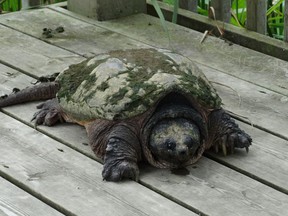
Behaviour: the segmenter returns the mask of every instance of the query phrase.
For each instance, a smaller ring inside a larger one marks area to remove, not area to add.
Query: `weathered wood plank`
[[[28,8],[38,6],[42,3],[41,2],[40,0],[21,0],[21,7],[22,11],[24,9],[30,9]]]
[[[285,105],[285,101],[287,101],[285,96],[277,95],[279,96],[272,96],[269,98],[274,98],[272,97],[278,98],[271,104],[276,104],[278,105],[270,109],[271,110],[275,109],[279,109],[277,107],[286,107],[281,104],[284,103]],[[237,83],[237,81],[230,81],[226,83],[220,81],[226,80],[224,76],[224,79],[222,76],[222,78],[215,81],[228,85],[233,85],[230,87],[234,88],[238,86],[236,85],[235,87],[235,83]],[[279,119],[280,121],[272,121],[275,122],[277,124],[276,122],[286,122],[286,120],[287,116],[281,116],[281,114],[286,113],[281,111],[277,111],[276,115],[280,114]],[[246,116],[250,118],[251,112],[251,106],[254,105],[255,101],[251,101],[249,106],[247,107],[244,106],[243,109],[250,113],[250,115],[246,115],[247,113],[243,116]],[[73,47],[73,45],[71,45],[75,43],[69,44],[68,41],[65,45],[66,47],[64,48],[69,49],[76,51],[76,47]],[[262,91],[263,93],[263,89],[256,91],[254,91],[254,93],[249,95],[255,95],[255,99],[257,102],[257,98],[262,95],[258,93],[260,92],[258,91]],[[82,48],[85,49],[92,46],[89,46],[90,44],[83,43],[80,47],[84,47]],[[263,114],[260,118],[259,115],[256,115],[255,117],[259,116],[258,117],[259,120],[264,120],[267,119],[263,117]],[[243,89],[242,92],[239,92],[240,95],[244,95],[247,94],[247,90],[243,92]],[[266,126],[268,125],[268,126],[272,124],[270,122],[268,118]],[[235,94],[234,97],[228,97],[232,99],[229,101],[234,101],[235,99]],[[68,21],[64,22],[66,20],[62,19],[64,20],[60,20],[67,25],[68,25],[67,22],[69,23]],[[261,114],[261,111],[257,109],[255,109],[255,107],[253,112],[256,112],[255,110],[257,110],[257,113],[260,112]],[[234,106],[235,107],[231,107],[230,110],[234,111],[235,108],[238,108]],[[251,119],[253,123],[255,123],[254,118],[253,120],[254,114]],[[272,130],[275,128],[279,128],[277,127],[273,127],[269,129]],[[286,131],[284,131],[283,130],[283,134],[286,134]],[[209,70],[209,68],[207,68],[203,71]],[[31,17],[32,17],[32,19],[36,18],[32,16],[28,16]],[[284,127],[281,127],[280,128],[281,131],[281,128],[284,130]],[[226,96],[222,98],[228,98],[226,97]],[[267,109],[269,109],[270,108],[268,106]],[[91,29],[91,26],[88,27]],[[250,88],[251,87],[247,86],[248,89],[248,87]],[[74,34],[77,35],[77,33]],[[78,44],[77,47],[79,47]],[[85,50],[82,51],[85,52]],[[249,99],[249,98],[250,97],[246,98]],[[281,123],[278,124],[281,125]],[[244,89],[245,90],[246,86]],[[265,103],[268,104],[270,103]],[[241,114],[243,113],[238,113]]]
[[[142,183],[156,190],[162,194],[184,201],[189,206],[195,208],[204,213],[213,215],[215,214],[224,215],[222,211],[226,210],[230,212],[237,207],[239,214],[243,214],[253,215],[257,209],[260,202],[272,204],[262,208],[261,213],[273,211],[275,203],[268,201],[272,197],[266,198],[265,192],[271,193],[267,187],[262,185],[257,187],[262,195],[258,194],[257,190],[251,189],[251,185],[259,184],[248,178],[233,174],[236,172],[225,168],[225,172],[220,164],[216,165],[209,160],[204,159],[205,165],[200,167],[196,164],[197,169],[193,168],[194,166],[189,167],[190,175],[187,177],[172,176],[167,170],[160,170],[155,168],[151,170],[141,169],[140,179]],[[243,151],[236,151],[236,154],[229,156],[225,158],[220,155],[212,155],[216,158],[247,173],[273,185],[278,189],[288,193],[288,183],[285,176],[288,171],[288,161],[286,155],[288,145],[288,141],[278,138],[260,130],[251,127],[241,123],[241,127],[250,133],[254,141],[249,154]],[[61,141],[91,157],[95,158],[90,148],[82,143],[88,143],[84,128],[68,124],[51,127],[38,126],[38,129]],[[7,112],[31,125],[30,118],[36,110],[35,107],[36,103],[26,104],[5,108],[5,112]],[[212,194],[216,201],[207,205],[203,199],[207,199],[204,194]],[[281,206],[286,202],[284,196],[280,195],[277,199]],[[216,172],[223,177],[211,180],[210,178]],[[249,193],[248,203],[244,195],[241,195],[243,191]],[[157,179],[158,183],[151,183],[148,178]],[[157,187],[159,182],[166,185],[164,188]],[[208,169],[212,166],[215,172],[209,173]],[[196,197],[203,197],[194,205]],[[278,208],[275,214],[281,215]],[[234,200],[233,204],[228,202],[229,199]],[[17,76],[13,80],[17,83]],[[187,194],[194,198],[189,199]],[[182,198],[182,191],[186,191],[185,192]],[[248,187],[248,191],[242,189]],[[189,185],[194,185],[190,189]],[[170,191],[168,185],[172,188]],[[249,214],[245,211],[251,211]],[[238,183],[240,189],[237,188]],[[244,178],[244,183],[241,181]]]
[[[155,47],[162,48],[172,49],[192,59],[197,62],[229,74],[252,83],[288,96],[288,89],[287,85],[288,79],[287,70],[288,66],[288,62],[236,45],[232,45],[220,39],[212,37],[207,38],[201,45],[200,41],[203,36],[201,33],[179,26],[167,22],[171,38],[170,44],[166,33],[163,29],[158,19],[153,17],[142,14],[116,20],[104,22],[99,22],[80,16],[75,15],[64,9],[58,8],[56,10],[60,12],[92,24],[113,31]],[[5,22],[0,19],[0,23]]]
[[[92,25],[55,12],[48,9],[24,11],[15,14],[16,16],[12,16],[0,17],[0,23],[10,26],[24,33],[29,34],[46,42],[71,51],[86,57],[89,57],[112,50],[119,49],[131,49],[137,47],[147,47],[147,46],[127,37],[101,27],[93,26]],[[65,31],[60,34],[56,34],[51,38],[47,38],[42,35],[42,28],[48,28],[55,29],[60,26],[63,26]],[[30,21],[34,25],[29,25]]]
[[[238,213],[243,215],[258,215],[254,212],[259,210],[257,206],[264,203],[266,207],[261,206],[262,210],[259,212],[260,216],[263,212],[274,213],[279,216],[286,211],[287,195],[276,192],[261,184],[255,190],[254,186],[256,182],[246,177],[235,175],[235,171],[227,169],[224,173],[222,165],[213,165],[214,162],[202,158],[199,163],[188,168],[191,174],[187,177],[174,175],[172,176],[168,170],[152,169],[148,169],[141,167],[140,177],[141,183],[173,199],[177,199],[189,206],[207,214],[222,214],[223,208],[229,212],[236,208]],[[242,151],[237,151],[234,155],[224,158],[217,154],[216,157],[225,162],[249,173],[261,179],[273,181],[271,183],[276,185],[284,191],[287,186],[286,175],[288,166],[285,152],[287,152],[287,142],[256,129],[257,133],[251,132],[251,128],[243,128],[250,132],[254,139],[254,143],[248,155]],[[38,127],[47,132],[47,131],[52,135],[69,142],[71,134],[76,137],[70,144],[76,149],[80,147],[88,155],[93,156],[93,152],[80,143],[86,142],[84,137],[77,138],[77,134],[81,135],[84,130],[79,132],[77,128],[67,128],[64,124],[55,128]],[[248,204],[245,195],[240,195],[243,191],[249,193]],[[269,148],[270,143],[280,145],[278,150],[276,146]],[[216,175],[215,171],[221,176],[211,180],[210,177]],[[28,115],[23,105],[18,108]],[[207,205],[207,196],[214,202]],[[166,187],[159,187],[160,183]],[[210,166],[213,171],[207,170]],[[233,203],[229,203],[228,200],[233,200]],[[270,194],[268,199],[265,194]],[[199,200],[195,205],[195,199]],[[152,182],[156,179],[158,183]],[[250,189],[251,184],[254,189]],[[205,163],[201,165],[204,159]],[[248,188],[246,191],[242,188]],[[100,173],[100,168],[97,172]],[[183,190],[186,193],[182,194]],[[245,211],[251,212],[249,214]],[[236,187],[240,184],[239,188]]]
[[[221,91],[220,94],[224,100],[225,107],[230,110],[241,115],[246,116],[255,124],[262,126],[264,125],[262,123],[271,130],[280,133],[284,136],[287,136],[285,126],[288,122],[285,110],[285,103],[287,103],[287,97],[279,95],[261,88],[257,88],[257,87],[243,81],[242,82],[236,79],[212,70],[212,69],[207,67],[202,69],[210,79],[217,82],[223,83],[223,80],[227,81],[227,85],[230,85],[232,89],[235,89],[242,98],[242,103],[240,107],[238,103],[239,101],[237,94],[230,89],[216,85],[218,91]],[[271,112],[274,113],[273,120],[271,116]],[[85,43],[81,47],[86,48]]]
[[[185,176],[179,176],[175,175],[168,170],[158,170],[147,168],[146,172],[141,177],[141,181],[145,182],[145,185],[154,188],[158,191],[166,191],[164,192],[188,205],[192,205],[196,208],[209,215],[247,215],[256,216],[281,215],[286,214],[287,210],[288,200],[287,195],[271,190],[271,188],[263,185],[256,181],[251,181],[251,179],[236,172],[209,160],[203,157],[194,167],[188,167],[190,174]]]
[[[128,35],[143,42],[147,43],[153,46],[171,49],[186,56],[195,61],[221,71],[261,86],[283,94],[288,95],[287,79],[288,80],[287,74],[288,62],[262,54],[258,52],[236,45],[232,45],[216,38],[210,37],[206,39],[204,43],[200,44],[200,41],[203,35],[200,33],[168,23],[170,30],[172,43],[170,47],[166,33],[162,29],[159,20],[143,15],[138,15],[130,18],[122,19],[106,22],[104,26],[110,28],[117,32]],[[151,28],[134,28],[135,24],[141,26],[148,22],[151,23]]]
[[[231,11],[231,0],[211,0],[211,5],[214,9],[215,11],[216,19],[219,20],[229,23],[230,23],[231,14],[230,9]]]
[[[267,8],[267,1],[265,0],[256,0],[252,1],[248,0],[246,1],[247,13],[247,21],[246,28],[249,30],[255,31],[257,32],[265,35],[267,31],[267,18],[266,14]]]
[[[187,38],[191,38],[183,28],[179,28],[182,32],[179,37],[184,34],[182,41],[175,38],[175,46],[182,48],[179,52],[189,56],[192,60],[199,60],[203,66],[204,73],[214,75],[209,77],[211,81],[215,81],[231,87],[236,90],[243,100],[243,103],[239,107],[237,94],[227,88],[221,88],[218,84],[216,86],[222,93],[226,108],[235,113],[248,117],[254,124],[280,134],[288,139],[287,131],[283,125],[287,125],[288,119],[285,111],[287,104],[287,96],[276,94],[268,90],[231,78],[227,77],[222,73],[217,76],[219,72],[212,68],[222,67],[221,72],[227,73],[227,70],[233,70],[233,57],[236,66],[242,67],[240,72],[233,71],[233,75],[240,76],[246,73],[245,77],[250,83],[251,71],[254,71],[255,81],[256,83],[256,78],[260,80],[266,77],[265,82],[274,87],[279,83],[267,79],[279,77],[278,81],[285,76],[285,70],[284,66],[288,64],[279,60],[283,66],[279,65],[279,71],[272,67],[277,63],[277,59],[269,57],[265,55],[258,56],[259,53],[253,52],[235,45],[231,47],[222,41],[212,39],[208,41],[209,45],[203,46],[192,47]],[[68,30],[63,34],[51,39],[44,39],[51,43],[71,51],[82,55],[89,56],[118,48],[123,49],[125,48],[148,47],[140,42],[130,39],[97,26],[92,25],[45,9],[45,10],[32,11],[28,13],[23,13],[1,20],[0,21],[15,28],[42,39],[39,35],[38,30],[49,20],[49,25],[55,28],[61,23]],[[131,26],[122,26],[128,31],[132,32],[139,31],[134,27],[140,25],[144,28],[151,19],[149,19],[145,22],[138,20],[138,24],[132,21]],[[227,59],[220,63],[220,58],[211,54],[218,52],[217,47],[220,49],[225,48],[223,52],[228,52],[232,55],[227,56]],[[142,32],[138,35],[145,35],[150,38],[149,33],[154,34],[158,34],[160,25],[155,22],[150,27],[151,31]],[[165,33],[157,39],[153,38],[147,43],[154,45],[160,40],[160,44],[165,44]],[[267,65],[267,69],[262,65],[264,60],[260,59],[264,56],[267,62],[273,61]],[[33,25],[27,25],[25,20],[35,23]],[[274,69],[275,76],[267,70]],[[257,70],[264,70],[266,74],[263,74]],[[283,73],[282,77],[278,75],[282,69]],[[282,79],[281,82],[286,85],[286,81]],[[74,26],[82,26],[81,30]],[[45,19],[38,18],[41,14]],[[207,57],[209,60],[210,65],[207,64]],[[271,118],[271,112],[275,114]],[[200,42],[195,40],[196,45]],[[154,24],[159,26],[153,28]],[[248,56],[252,53],[255,56]],[[229,63],[224,62],[230,59]],[[136,33],[131,36],[136,37]],[[200,35],[197,36],[200,41]],[[224,65],[228,64],[229,68]],[[141,40],[144,41],[144,36]],[[71,34],[73,39],[71,41]],[[213,64],[215,58],[217,59]]]
[[[154,192],[142,186],[135,182],[128,181],[117,184],[103,181],[101,174],[102,165],[79,153],[67,147],[23,124],[1,113],[0,114],[0,120],[5,123],[0,125],[0,129],[2,134],[0,138],[1,154],[1,162],[0,171],[10,178],[12,178],[25,185],[32,193],[34,192],[43,199],[49,200],[59,207],[64,212],[71,212],[68,214],[81,215],[95,215],[98,211],[102,215],[167,215],[168,211],[170,215],[196,215],[190,211],[182,207]]]
[[[217,161],[221,161],[233,167],[237,170],[241,170],[247,173],[248,171],[248,176],[252,176],[258,179],[263,182],[265,182],[283,192],[288,194],[287,172],[288,170],[288,158],[286,153],[287,151],[288,141],[279,138],[263,131],[255,129],[251,129],[251,127],[245,124],[238,122],[241,128],[249,132],[253,138],[253,145],[246,158],[244,152],[231,155],[227,157],[222,156],[211,152],[209,156],[213,155],[213,158],[217,158]],[[243,161],[243,155],[245,158]]]
[[[220,168],[221,171],[218,172],[225,176],[224,177],[217,180],[216,188],[221,190],[226,188],[227,185],[224,185],[225,187],[223,187],[222,182],[226,182],[226,179],[233,179],[230,181],[228,181],[228,186],[231,182],[231,186],[224,192],[227,192],[220,195],[219,196],[223,198],[219,200],[218,201],[218,196],[213,196],[217,198],[217,203],[212,206],[208,207],[203,206],[201,206],[206,204],[206,206],[207,206],[207,202],[203,203],[204,202],[200,203],[200,202],[196,205],[194,205],[194,200],[192,204],[191,204],[194,209],[199,203],[199,210],[205,212],[210,212],[215,208],[217,212],[222,213],[222,209],[219,208],[223,202],[227,204],[227,199],[232,200],[235,197],[231,197],[231,193],[229,193],[229,191],[233,191],[232,195],[233,194],[237,194],[235,199],[237,203],[240,202],[240,206],[239,208],[238,204],[232,204],[234,205],[238,208],[242,209],[247,206],[246,205],[242,203],[247,203],[247,196],[246,190],[242,193],[240,193],[244,190],[241,190],[237,192],[235,190],[235,182],[239,183],[238,181],[242,184],[242,177],[238,180],[238,175],[234,176],[234,172],[227,168],[227,172]],[[262,202],[265,203],[265,206],[268,202],[267,208],[272,208],[268,210],[267,210],[261,206],[260,211],[261,209],[264,213],[267,212],[273,214],[272,209],[276,208],[275,207],[275,202],[270,199],[275,200],[275,197],[279,197],[276,199],[279,205],[280,202],[280,209],[275,210],[274,213],[279,215],[283,214],[283,209],[288,208],[285,205],[287,202],[286,198],[281,195],[278,195],[282,193],[276,192],[275,191],[271,189],[266,189],[269,188],[260,184],[262,186],[256,187],[258,189],[269,194],[269,196],[267,199],[266,195],[261,194],[263,195],[259,198],[259,194],[254,189],[250,194],[250,190],[249,193],[249,198],[248,196],[249,205],[248,209],[252,210],[251,211],[250,213],[254,212],[255,210],[259,210],[257,207],[259,203],[258,202],[257,200],[262,200],[265,198],[266,199]],[[168,182],[170,186],[169,188],[167,184],[166,186],[168,189],[173,188],[174,192],[174,193],[168,190],[165,192],[161,191],[165,194],[169,194],[175,198],[175,197],[180,199],[179,195],[175,194],[176,192],[174,191],[181,191],[181,188],[178,188],[178,185],[181,185],[181,182],[183,182],[183,178],[179,178],[179,179],[175,181],[171,180]],[[213,194],[211,191],[205,191],[203,187],[202,188],[197,185],[197,187],[192,187],[192,191],[188,191],[190,192],[190,196],[194,195],[196,196],[200,194],[198,193],[206,194],[204,195],[212,193]],[[24,113],[25,116],[20,118],[24,119],[27,118],[27,111],[26,114],[23,108],[25,106],[16,106],[5,110],[10,110],[18,108],[22,108],[21,116]],[[197,172],[201,177],[203,175],[202,181],[200,179],[200,182],[204,183],[204,187],[207,181],[205,180],[209,179],[209,176],[206,176],[202,174]],[[246,179],[245,179],[243,188],[247,188],[246,187],[250,188],[246,183],[250,185],[254,185],[254,183],[250,183],[250,181],[253,182],[257,182],[252,180],[246,181]],[[160,180],[156,174],[157,181],[158,180],[163,183],[163,182],[167,181],[166,176],[162,176],[163,178],[161,179]],[[211,166],[213,170],[219,170],[219,168],[213,166],[209,162],[205,166],[209,167]],[[232,208],[230,204],[230,206],[225,205],[223,209],[227,209],[229,213],[230,212]],[[214,175],[214,173],[209,170],[205,169],[205,173],[208,175]],[[283,154],[288,151],[285,151],[277,153],[277,157],[276,158],[283,155]],[[189,204],[189,199],[183,199],[187,205],[188,202]],[[215,185],[214,182],[215,181],[209,180],[208,183],[211,182]],[[247,210],[243,209],[245,210],[241,210],[244,215],[246,211]],[[275,169],[273,173],[277,172],[277,168],[273,167]],[[196,183],[194,182],[189,182],[190,185]],[[250,200],[252,196],[253,201],[251,204]],[[33,112],[29,106],[29,112]],[[265,144],[268,145],[268,146],[272,143],[270,142]],[[264,164],[259,167],[264,167],[266,168]],[[287,166],[286,165],[283,166],[285,170]],[[148,184],[145,180],[143,184]],[[187,188],[182,188],[182,190],[187,190]],[[274,146],[278,145],[273,145],[274,147],[272,148],[278,149]],[[277,139],[274,143],[278,143]],[[287,146],[284,142],[283,146]],[[232,178],[231,176],[229,177],[230,174],[232,173]],[[213,187],[210,187],[210,189],[213,190]],[[157,184],[155,184],[155,189],[157,186]],[[245,163],[245,160],[243,160],[243,163]],[[146,172],[142,174],[146,175]],[[205,200],[206,202],[207,200],[207,196]],[[252,134],[253,138],[255,135]],[[164,173],[162,172],[165,175],[166,175],[164,170]],[[40,127],[41,129],[45,127]],[[284,160],[284,164],[285,162],[287,160]],[[245,178],[249,179],[250,178],[244,177]],[[195,178],[197,179],[199,183],[199,179]],[[272,194],[270,190],[274,191],[272,192]],[[237,196],[239,194],[242,196]],[[213,215],[215,212],[213,210]],[[177,188],[174,186],[177,185]],[[260,149],[264,149],[262,147]],[[173,187],[171,187],[172,185],[173,183]],[[262,143],[261,142],[261,147],[262,145]],[[267,162],[271,163],[270,161]],[[209,160],[208,160],[206,161],[211,161]],[[219,166],[219,165],[220,164],[216,165]],[[248,167],[244,168],[247,169],[247,168]],[[197,169],[198,168],[194,169],[197,170]],[[189,180],[191,180],[190,177]],[[241,185],[240,188],[242,188]],[[284,203],[284,205],[281,204]],[[264,155],[259,155],[262,156]],[[158,169],[157,172],[158,174]],[[194,172],[193,175],[194,177]],[[142,176],[141,179],[142,181]],[[260,183],[255,183],[258,184]],[[283,186],[282,184],[281,187]],[[264,142],[265,143],[265,139]]]
[[[1,44],[0,49],[1,56],[0,58],[0,62],[4,62],[26,71],[33,76],[37,76],[37,74],[45,75],[59,72],[64,69],[69,65],[82,61],[84,58],[80,56],[51,45],[39,40],[35,40],[34,38],[13,30],[2,25],[0,25]],[[42,27],[39,31],[39,35],[43,34],[41,33]]]
[[[94,18],[101,21],[118,18],[120,17],[127,16],[137,13],[146,13],[146,1],[144,0],[116,0],[118,1],[112,0],[84,0],[80,1],[76,0],[68,0],[68,9],[73,12],[78,13],[91,18]]]
[[[179,10],[178,15],[177,24],[204,33],[205,31],[215,29],[217,25],[223,28],[226,33],[222,36],[227,40],[240,45],[265,54],[276,57],[283,60],[288,61],[288,44],[283,41],[272,38],[258,33],[253,31],[248,31],[244,28],[240,28],[231,24],[220,22],[222,21],[214,21],[204,16],[185,10]],[[164,3],[159,2],[160,7],[164,15],[165,19],[170,20],[170,22],[173,12],[173,7]],[[155,17],[159,17],[158,16],[151,2],[151,0],[147,0],[147,13]]]
[[[27,76],[20,72],[13,69],[2,64],[0,64],[0,86],[1,84],[0,92],[0,96],[5,94],[9,94],[12,92],[13,88],[17,88],[22,89],[26,87],[33,82],[36,81],[36,80],[31,77]],[[17,79],[17,83],[13,82],[16,80],[14,79]]]
[[[223,102],[223,107],[228,110],[237,115],[242,116],[241,118],[245,121],[258,127],[267,129],[269,131],[276,134],[284,139],[288,140],[288,135],[287,131],[288,123],[287,107],[288,105],[288,97],[250,83],[225,74],[203,65],[198,65],[202,70],[210,81],[212,81]]]
[[[11,183],[0,177],[0,186],[1,190],[0,197],[0,216],[35,216],[44,215],[55,216],[59,216],[63,215],[54,209],[50,207],[44,203],[38,200],[31,195],[20,189]],[[4,168],[9,169],[8,165]],[[3,166],[3,164],[0,165]]]
[[[241,158],[241,155],[235,155],[235,161],[233,156],[227,157],[225,161],[229,163],[232,157],[231,164],[238,168],[242,169],[246,172],[256,176],[272,184],[276,185],[283,190],[288,187],[288,183],[284,177],[288,171],[288,161],[283,160],[280,158],[286,158],[285,154],[288,150],[288,141],[278,138],[247,125],[241,123],[241,127],[247,131],[252,136],[254,143],[247,158]],[[242,98],[242,105],[240,106],[237,94],[232,90],[222,86],[215,86],[224,100],[225,106],[232,106],[234,110],[241,114],[264,121],[269,114],[275,118],[275,122],[280,122],[276,129],[280,129],[282,123],[285,131],[287,125],[287,118],[281,120],[281,116],[277,118],[278,111],[280,113],[285,112],[285,110],[279,110],[278,104],[281,108],[281,104],[273,99],[278,98],[282,95],[273,94],[272,92],[261,93],[263,89],[230,76],[208,69],[206,75],[210,78],[216,77],[215,81],[217,82],[217,79],[224,79],[234,84],[233,88],[241,95],[245,96],[253,92],[255,96],[250,99],[247,97]],[[43,127],[39,126],[38,129],[47,134],[81,152],[95,158],[89,146],[87,146],[88,140],[84,128],[75,125],[67,124],[62,124],[55,127]],[[13,116],[23,121],[27,124],[33,125],[30,120],[36,110],[37,101],[34,103],[26,104],[5,108],[4,110]],[[24,86],[26,85],[20,81],[24,79],[20,76],[14,76],[13,78],[9,77],[4,79],[11,79],[10,83],[4,81],[4,85],[0,87],[0,93],[3,87],[9,93],[18,81]],[[252,111],[240,108],[243,106],[253,107],[253,103],[256,110],[269,110],[266,115],[255,112],[250,115]],[[265,102],[258,104],[254,102],[258,97]],[[274,104],[276,107],[269,108],[268,104]],[[224,160],[220,154],[218,158]],[[247,93],[247,89],[252,91]],[[245,163],[247,159],[250,163]],[[267,151],[267,149],[271,149],[271,151]],[[253,164],[253,166],[249,166],[249,164]],[[266,121],[271,123],[271,121]],[[284,169],[280,171],[279,169]]]
[[[179,8],[180,8],[194,12],[197,12],[197,8],[198,2],[197,0],[180,0],[179,3]]]

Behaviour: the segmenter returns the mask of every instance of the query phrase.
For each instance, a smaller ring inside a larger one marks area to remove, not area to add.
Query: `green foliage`
[[[170,34],[168,28],[163,14],[157,0],[151,0],[152,3],[160,19],[162,26],[164,29],[166,33],[169,40],[169,45],[171,41],[171,39]],[[170,0],[168,3],[170,4],[174,4],[174,8],[172,20],[173,23],[177,23],[177,17],[179,5],[179,0]],[[167,3],[167,1],[165,2]]]
[[[1,7],[3,11],[17,11],[21,9],[21,0],[3,0],[5,1],[1,1],[3,2],[1,6],[0,4],[0,8]]]
[[[177,23],[177,17],[179,5],[179,0],[174,0],[174,8],[172,20],[173,23]]]
[[[198,0],[198,3],[197,12],[202,15],[207,16],[208,16],[209,2],[209,0]]]
[[[283,39],[284,21],[284,0],[279,0],[275,1],[271,0],[268,0],[268,7],[266,15],[267,15],[267,31],[269,35],[269,36],[280,39]],[[231,0],[232,4],[232,9],[231,24],[241,27],[245,27],[246,23],[247,14],[246,9],[246,0]],[[199,14],[207,16],[208,14],[209,4],[209,0],[198,0],[198,7],[197,11]],[[175,13],[176,9],[175,8],[176,3],[178,6],[178,0],[163,0],[163,2],[173,5],[174,5],[174,16],[176,16]]]
[[[284,0],[278,0],[274,5],[270,0],[268,3],[270,7],[269,8],[267,11],[267,16],[268,30],[268,34],[272,37],[279,39],[283,39],[284,37]]]
[[[164,0],[163,2],[174,5],[174,0]]]
[[[3,11],[7,11],[12,12],[21,10],[21,0],[0,0],[0,7],[1,7]],[[54,3],[57,3],[67,1],[65,0],[54,0]],[[42,0],[41,3],[44,4],[45,0]]]
[[[246,10],[246,0],[233,0],[232,5],[232,13],[233,15],[231,17],[231,24],[241,27],[245,27],[246,19],[247,15]]]
[[[168,28],[163,14],[157,0],[151,0],[152,3],[160,19],[162,26],[164,29],[169,39],[169,43],[170,41],[170,36]]]

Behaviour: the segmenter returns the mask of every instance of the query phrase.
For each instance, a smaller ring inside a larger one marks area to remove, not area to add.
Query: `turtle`
[[[0,99],[0,107],[3,107],[32,100],[49,99],[37,106],[38,110],[33,117],[36,126],[41,125],[52,126],[59,122],[68,122],[77,123],[85,127],[92,150],[104,163],[102,173],[103,179],[109,181],[118,181],[125,179],[139,180],[139,162],[143,161],[155,167],[162,168],[176,169],[196,163],[200,159],[204,152],[210,149],[222,149],[225,155],[229,152],[233,152],[235,148],[243,148],[248,150],[252,142],[250,135],[243,131],[222,106],[222,101],[213,86],[194,62],[187,57],[168,50],[148,48],[137,49],[115,50],[100,54],[76,64],[71,65],[50,82],[43,82],[16,92]]]

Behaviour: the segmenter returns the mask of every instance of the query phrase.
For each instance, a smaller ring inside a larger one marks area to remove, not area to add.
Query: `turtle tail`
[[[56,82],[44,82],[46,83],[41,83],[37,85],[25,88],[25,89],[19,91],[6,96],[2,96],[2,98],[0,98],[0,108],[9,106],[26,102],[28,102],[40,100],[45,100],[53,98],[57,97],[56,96],[56,94],[60,87],[58,83]]]

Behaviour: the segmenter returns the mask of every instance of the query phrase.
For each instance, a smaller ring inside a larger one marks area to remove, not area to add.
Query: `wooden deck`
[[[230,45],[222,40],[210,37],[200,44],[202,34],[173,24],[169,24],[171,35],[170,46],[166,35],[157,19],[143,14],[106,22],[99,22],[82,17],[55,6],[48,8],[0,15],[0,95],[10,93],[14,87],[25,88],[38,77],[59,72],[70,64],[79,62],[88,57],[108,50],[151,46],[172,49],[194,60],[214,84],[223,100],[224,107],[238,116],[239,124],[253,137],[253,144],[248,155],[245,151],[236,151],[234,155],[224,157],[220,154],[209,153],[196,164],[188,168],[191,174],[185,176],[175,175],[169,170],[164,170],[148,167],[141,167],[140,182],[126,181],[119,183],[102,182],[101,172],[102,166],[90,149],[84,129],[77,125],[65,124],[49,127],[40,126],[35,129],[30,121],[38,103],[30,103],[1,109],[0,116],[0,215],[10,216],[69,215],[89,216],[96,215],[183,215],[211,215],[227,216],[236,215],[267,216],[288,216],[288,62],[283,61],[236,45]],[[66,31],[51,38],[43,38],[42,28],[55,28],[62,25]],[[253,126],[246,123],[252,122]]]

